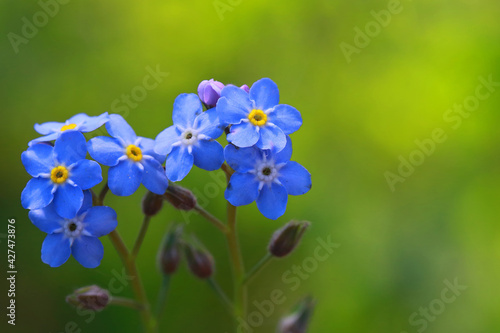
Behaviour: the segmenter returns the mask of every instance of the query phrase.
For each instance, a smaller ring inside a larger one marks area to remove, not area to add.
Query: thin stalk
[[[156,315],[157,320],[157,324],[159,324],[160,320],[161,317],[164,312],[166,304],[169,289],[170,285],[171,276],[169,275],[164,275],[164,276],[160,290],[158,296],[157,312]]]
[[[106,183],[99,194],[98,201],[99,199],[100,205],[102,205],[105,197],[109,190],[109,187],[107,181]]]
[[[117,251],[131,279],[131,284],[137,301],[143,306],[140,312],[145,331],[149,333],[154,332],[153,328],[151,311],[143,285],[134,260],[132,260],[126,247],[121,237],[116,229],[108,235],[113,245]]]
[[[246,284],[260,272],[273,257],[270,253],[266,253],[259,261],[245,276],[242,282],[244,284]]]
[[[233,305],[227,296],[217,283],[213,278],[209,278],[208,280],[207,278],[207,282],[211,288],[217,295],[221,301],[226,307],[228,311],[232,314],[234,313],[233,310]]]
[[[133,248],[131,255],[131,259],[134,260],[137,256],[139,252],[141,246],[144,240],[150,221],[151,217],[149,216],[144,216],[143,222]]]
[[[233,272],[234,304],[234,311],[235,317],[245,319],[246,317],[246,287],[242,283],[245,273],[240,249],[238,239],[236,227],[236,207],[232,205],[228,202],[227,210],[228,222],[228,231],[226,234],[227,241],[229,249]]]
[[[224,233],[225,233],[229,230],[228,229],[224,223],[222,222],[216,217],[211,214],[202,207],[197,204],[194,209],[197,213],[204,217],[207,220]]]
[[[132,299],[122,297],[118,297],[112,296],[109,303],[110,305],[114,305],[126,307],[141,311],[143,309],[143,305]]]

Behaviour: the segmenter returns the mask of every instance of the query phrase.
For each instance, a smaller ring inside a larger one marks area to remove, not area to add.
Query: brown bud
[[[214,270],[214,261],[212,256],[207,250],[203,248],[200,242],[192,235],[192,242],[186,242],[183,244],[184,252],[190,271],[196,276],[201,279],[207,279],[213,274]]]
[[[281,320],[278,329],[278,333],[305,333],[306,331],[312,316],[315,304],[314,300],[310,297],[306,297],[297,305],[295,310],[290,314]]]
[[[154,193],[150,191],[148,191],[143,198],[142,203],[142,207],[143,213],[147,216],[151,216],[149,217],[156,215],[161,209],[163,204],[163,200],[162,196]]]
[[[310,223],[305,221],[291,221],[283,227],[275,232],[272,237],[268,247],[269,251],[273,256],[278,257],[283,257],[291,253],[299,243],[305,231],[309,227]]]
[[[179,265],[180,260],[181,256],[180,251],[180,239],[182,232],[182,226],[173,225],[170,230],[166,234],[158,255],[158,263],[161,270],[165,275],[169,275],[175,273]]]
[[[110,299],[110,295],[108,291],[99,287],[96,285],[89,286],[83,287],[74,291],[73,294],[66,296],[66,302],[75,306],[76,307],[80,307],[86,309],[97,311],[104,309],[109,303]]]
[[[164,195],[163,194],[163,199],[169,202],[173,206],[177,209],[182,210],[188,211],[194,209],[197,204],[196,198],[192,192],[187,189],[177,185],[170,183]]]

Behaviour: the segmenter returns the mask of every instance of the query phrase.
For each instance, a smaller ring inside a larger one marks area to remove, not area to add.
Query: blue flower
[[[225,157],[228,163],[235,171],[231,178],[225,193],[225,198],[234,206],[246,205],[256,200],[258,208],[263,215],[270,219],[276,219],[285,213],[288,195],[300,195],[309,191],[311,187],[311,175],[305,168],[296,162],[290,160],[292,152],[291,140],[287,136],[287,143],[284,149],[279,152],[272,150],[261,150],[256,147],[244,148],[238,148],[233,145],[228,145],[225,149]]]
[[[168,178],[172,181],[180,181],[188,174],[194,164],[200,168],[210,171],[220,168],[224,160],[224,154],[222,146],[214,139],[218,138],[223,133],[224,127],[219,123],[215,108],[203,112],[201,103],[196,94],[181,94],[176,99],[174,103],[173,114],[173,125],[162,131],[156,138],[156,142],[155,151],[160,154],[168,154],[165,166],[165,171]]]
[[[110,120],[106,124],[106,128],[111,137],[100,136],[89,140],[88,145],[89,154],[97,161],[102,164],[110,167],[108,174],[108,184],[109,188],[113,194],[121,196],[127,196],[132,194],[137,190],[141,183],[150,191],[161,195],[167,190],[168,182],[161,164],[165,159],[165,155],[159,155],[154,152],[154,140],[137,136],[132,128],[120,115],[113,114],[109,116]]]
[[[81,208],[75,217],[68,219],[60,217],[57,212],[54,203],[42,209],[32,210],[29,213],[30,220],[42,231],[48,234],[43,243],[41,253],[41,260],[52,267],[62,266],[73,253],[74,258],[83,266],[87,268],[94,268],[98,266],[103,256],[103,246],[101,242],[98,238],[107,234],[114,230],[117,225],[117,217],[115,212],[111,207],[98,206],[92,207],[92,196],[90,191],[85,191],[83,203]]]
[[[54,201],[55,211],[64,218],[73,218],[81,207],[83,200],[83,190],[89,189],[102,181],[101,168],[96,162],[85,159],[87,152],[85,138],[81,132],[71,131],[62,134],[56,141],[54,146],[42,143],[36,143],[23,152],[21,158],[26,170],[33,178],[28,182],[21,195],[22,206],[27,209],[42,209]]]
[[[283,104],[279,104],[279,93],[277,85],[270,79],[264,78],[254,83],[247,94],[243,89],[232,86],[226,86],[221,93],[221,97],[217,103],[216,109],[222,123],[227,124],[232,124],[227,140],[238,147],[250,147],[254,145],[261,149],[275,149],[279,151],[285,147],[287,141],[286,136],[298,130],[302,124],[301,114],[294,107]]]
[[[59,122],[48,122],[41,124],[35,124],[34,128],[36,131],[45,136],[30,141],[28,145],[30,146],[35,143],[55,140],[64,132],[68,130],[73,130],[83,132],[91,132],[103,125],[109,120],[108,114],[107,112],[98,116],[92,117],[82,113],[72,117],[63,123]]]

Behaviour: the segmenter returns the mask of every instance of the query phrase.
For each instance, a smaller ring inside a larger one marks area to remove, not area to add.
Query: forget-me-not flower
[[[48,234],[45,239],[42,246],[41,255],[42,261],[52,267],[58,267],[65,263],[71,254],[83,266],[87,268],[94,268],[98,266],[103,256],[103,246],[98,237],[106,235],[115,229],[117,225],[117,217],[116,213],[112,208],[103,206],[96,206],[92,207],[92,196],[90,191],[85,191],[82,207],[74,218],[68,219],[60,217],[52,204],[42,209],[32,210],[29,213],[29,217],[33,224],[42,231]]]
[[[109,188],[113,194],[121,196],[127,196],[132,194],[137,190],[141,183],[150,191],[157,194],[162,194],[167,190],[168,182],[161,164],[165,159],[165,155],[154,153],[154,140],[147,138],[137,136],[131,126],[120,115],[114,114],[109,116],[110,120],[105,125],[107,130],[111,137],[98,136],[88,141],[88,146],[89,154],[97,161],[104,165],[110,166],[108,174],[108,184]]]
[[[224,160],[223,148],[215,139],[222,135],[224,127],[220,125],[215,108],[203,112],[201,103],[196,94],[181,94],[176,99],[174,103],[172,118],[173,118],[173,125],[162,131],[156,138],[156,142],[155,151],[160,154],[168,154],[165,165],[165,171],[168,179],[172,181],[180,181],[188,174],[194,164],[200,168],[210,171],[220,168]]]
[[[286,136],[298,130],[302,124],[301,113],[291,106],[283,104],[279,104],[279,93],[277,85],[271,79],[265,78],[254,83],[250,89],[249,94],[240,88],[229,85],[224,88],[221,93],[221,97],[218,101],[216,107],[221,123],[228,124],[232,124],[230,132],[227,136],[227,140],[238,147],[250,147],[254,145],[261,149],[275,149],[279,151],[285,147],[287,141]]]
[[[311,187],[311,175],[305,168],[298,163],[290,160],[292,152],[291,140],[287,136],[287,144],[279,153],[274,150],[261,150],[256,147],[238,148],[233,145],[225,146],[225,156],[227,163],[236,171],[231,177],[224,197],[234,206],[248,205],[255,200],[258,208],[263,215],[270,219],[276,219],[285,213],[288,195],[300,195],[309,191]]]
[[[22,162],[28,172],[33,178],[28,182],[21,195],[22,206],[27,209],[42,209],[54,201],[55,211],[64,218],[73,218],[81,207],[83,200],[83,190],[89,189],[102,181],[101,167],[96,162],[85,159],[87,152],[85,138],[81,132],[71,131],[62,134],[55,142],[54,146],[43,143],[34,144],[21,154]]]
[[[41,124],[35,124],[34,128],[38,133],[44,135],[41,137],[30,141],[28,145],[30,146],[35,143],[56,140],[64,131],[73,130],[83,132],[90,132],[95,130],[104,124],[109,120],[108,113],[106,112],[100,115],[92,117],[82,113],[74,116],[62,123],[60,122],[48,122]]]

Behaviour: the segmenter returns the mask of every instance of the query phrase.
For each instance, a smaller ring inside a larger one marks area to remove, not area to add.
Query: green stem
[[[110,305],[114,305],[132,308],[133,309],[141,311],[143,309],[143,305],[132,299],[112,296],[109,303]]]
[[[244,275],[244,268],[239,245],[236,227],[236,207],[228,202],[227,210],[228,222],[228,231],[226,234],[227,241],[229,248],[233,272],[234,304],[234,313],[236,318],[246,319],[246,287],[242,283]]]
[[[153,327],[153,323],[150,306],[139,274],[134,260],[130,256],[128,251],[121,237],[116,229],[108,235],[111,241],[118,253],[131,279],[131,284],[137,301],[142,305],[141,316],[145,330],[148,333],[154,332]]]
[[[157,324],[159,324],[160,320],[165,308],[169,289],[170,285],[171,276],[169,275],[164,275],[163,282],[162,280],[162,285],[159,292],[158,299],[157,311],[156,315],[157,319]]]
[[[233,305],[227,296],[217,283],[213,278],[209,278],[208,280],[207,278],[207,282],[214,291],[231,314],[233,314]]]
[[[224,223],[222,222],[217,218],[211,214],[202,207],[197,204],[194,209],[196,212],[202,216],[225,234],[228,230],[228,229]]]
[[[99,199],[100,205],[102,205],[105,197],[109,190],[109,187],[107,181],[106,183],[99,194],[98,201]]]
[[[147,232],[151,217],[149,216],[144,216],[143,222],[133,248],[131,255],[131,259],[134,260],[137,256],[144,239]]]
[[[260,272],[273,257],[270,253],[266,253],[260,260],[245,276],[242,282],[244,284],[246,284]]]

